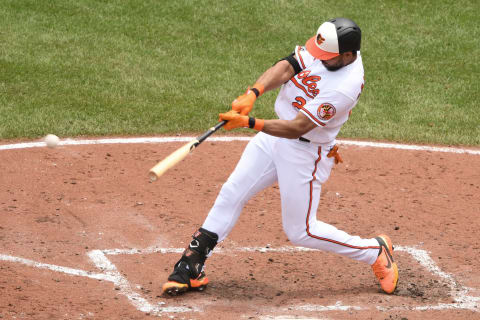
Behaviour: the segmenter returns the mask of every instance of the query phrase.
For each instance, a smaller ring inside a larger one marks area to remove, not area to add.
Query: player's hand
[[[254,103],[256,99],[256,95],[252,90],[248,89],[246,93],[236,98],[232,103],[232,110],[237,112],[241,114],[242,115],[248,115],[249,113],[253,108]]]
[[[232,103],[232,110],[236,111],[242,115],[248,115],[253,108],[253,106],[257,98],[257,93],[259,97],[264,91],[264,86],[260,83],[256,83],[251,90],[251,88],[247,89],[246,93],[236,98]]]
[[[232,110],[231,110],[226,113],[220,113],[219,116],[219,121],[225,120],[229,121],[225,124],[224,129],[229,130],[231,130],[235,128],[245,127],[249,127],[249,117],[245,115],[242,115],[236,111]]]

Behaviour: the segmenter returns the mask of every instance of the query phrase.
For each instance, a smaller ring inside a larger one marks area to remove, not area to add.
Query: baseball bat
[[[164,159],[156,164],[155,166],[150,169],[149,174],[150,181],[155,181],[169,169],[174,166],[182,160],[212,134],[224,126],[228,122],[225,120],[217,123],[215,126],[210,128],[200,136],[181,147],[172,153]]]

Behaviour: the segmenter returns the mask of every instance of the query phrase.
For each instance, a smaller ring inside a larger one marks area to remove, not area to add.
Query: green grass
[[[69,0],[1,0],[0,8],[0,139],[39,137],[50,132],[63,136],[96,135],[142,135],[202,132],[216,122],[219,112],[227,110],[232,100],[278,59],[290,53],[295,45],[304,43],[325,19],[337,16],[347,16],[356,21],[363,30],[362,52],[366,73],[366,88],[351,118],[341,131],[341,138],[351,138],[458,145],[480,145],[479,78],[480,49],[478,15],[480,6],[478,1],[344,1],[340,7],[337,1],[247,1]],[[273,105],[277,92],[269,92],[257,101],[253,115],[264,118],[274,118]]]

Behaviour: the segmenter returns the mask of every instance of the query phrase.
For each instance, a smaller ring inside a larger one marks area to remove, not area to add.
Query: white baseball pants
[[[332,226],[316,219],[317,208],[320,200],[321,186],[328,178],[334,163],[334,158],[327,158],[327,154],[333,145],[320,145],[301,141],[275,137],[259,132],[248,144],[238,164],[222,188],[202,227],[217,234],[220,242],[228,236],[237,221],[246,202],[258,192],[278,181],[281,199],[283,229],[293,245],[333,252],[371,265],[376,261],[379,250],[379,243],[375,238],[363,239],[357,236],[352,236]]]

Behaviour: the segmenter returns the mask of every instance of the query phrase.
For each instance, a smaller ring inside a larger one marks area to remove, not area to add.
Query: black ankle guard
[[[203,267],[207,257],[209,255],[216,245],[218,240],[218,235],[202,228],[201,228],[193,235],[193,239],[189,245],[185,250],[180,260],[175,264],[174,271],[170,276],[169,280],[187,284],[190,285],[189,279],[195,279],[200,275],[203,270]]]
[[[201,228],[192,236],[193,238],[188,248],[198,253],[205,256],[205,257],[209,255],[216,245],[218,240],[218,235],[202,228]]]

